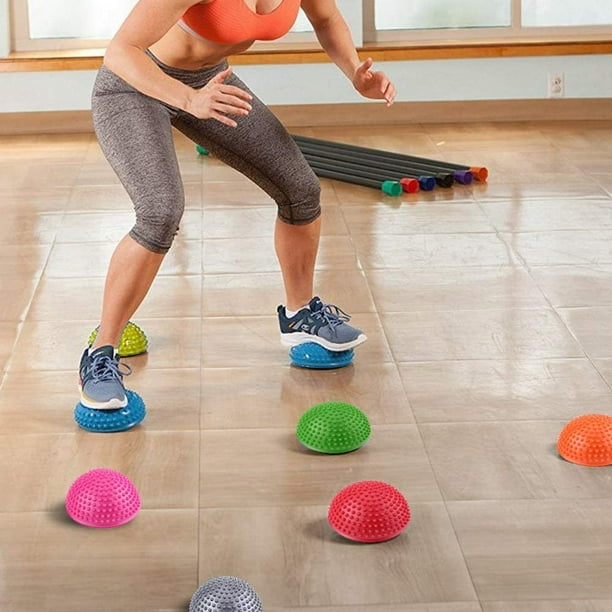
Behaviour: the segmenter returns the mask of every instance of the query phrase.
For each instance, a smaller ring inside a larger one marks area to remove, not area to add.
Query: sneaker
[[[89,354],[89,349],[85,349],[81,359],[79,371],[80,377],[81,404],[87,408],[103,410],[122,408],[126,406],[128,402],[122,380],[123,376],[131,374],[131,369],[128,365],[121,371],[118,357],[111,345],[99,347]]]
[[[302,308],[292,318],[287,317],[285,307],[281,305],[277,309],[281,333],[281,343],[286,346],[294,346],[309,342],[314,342],[331,351],[338,352],[353,348],[362,343],[367,339],[366,335],[360,330],[347,324],[350,319],[348,315],[335,305],[325,304],[317,297],[313,297],[307,308]]]

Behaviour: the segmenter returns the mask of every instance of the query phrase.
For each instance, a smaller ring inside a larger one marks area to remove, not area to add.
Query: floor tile
[[[203,275],[202,316],[239,316],[268,315],[275,312],[277,305],[285,303],[285,297],[280,272],[267,273],[207,274]],[[315,293],[319,294],[324,302],[336,304],[353,315],[364,312],[371,312],[375,309],[365,274],[359,270],[347,270],[342,272],[342,282],[338,282],[338,273],[333,270],[319,270],[315,276]]]
[[[200,514],[200,532],[212,535],[200,542],[200,578],[215,575],[234,575],[242,577],[253,586],[267,606],[347,606],[389,604],[405,604],[448,601],[473,601],[475,597],[472,584],[442,503],[416,503],[411,506],[412,519],[406,530],[393,540],[377,544],[363,545],[345,540],[332,531],[326,520],[327,506],[322,506],[203,509]]]
[[[362,205],[349,206],[343,207],[343,213],[351,233],[356,234],[374,234],[388,236],[417,234],[462,233],[492,232],[492,226],[478,205],[474,203],[457,203],[456,205],[442,210],[419,204],[394,209],[382,206]]]
[[[395,365],[390,363],[363,363],[358,356],[352,365],[343,368],[330,370],[315,370],[286,365],[278,368],[255,364],[249,367],[203,368],[202,373],[202,430],[224,429],[295,428],[301,416],[314,405],[326,402],[342,402],[354,405],[365,414],[371,424],[414,423],[414,418]]]
[[[241,273],[247,268],[257,273],[279,271],[280,267],[274,251],[272,239],[250,238],[244,238],[238,242],[233,238],[203,240],[203,265],[205,274],[236,273]],[[348,236],[322,236],[316,266],[317,270],[350,270],[358,268],[354,246]]]
[[[403,269],[407,267],[428,268],[458,266],[490,266],[513,265],[518,263],[516,257],[495,233],[465,234],[421,234],[397,236],[391,241],[383,235],[355,235],[354,239],[358,255],[364,268],[369,269]]]
[[[547,307],[548,305],[541,291],[525,269],[514,266],[464,266],[442,268],[412,267],[408,270],[402,269],[367,270],[366,274],[379,312],[400,312],[454,310],[468,310],[488,308],[524,308]]]
[[[579,500],[574,501],[558,500],[537,500],[452,502],[448,504],[450,515],[479,597],[485,601],[500,601],[609,599],[610,587],[609,577],[612,571],[612,530],[610,525],[609,500]]]
[[[606,612],[612,608],[612,600],[592,600],[574,600],[564,601],[560,600],[538,601],[533,600],[524,602],[511,601],[507,602],[483,602],[483,612]]]
[[[290,364],[289,349],[281,345],[277,317],[241,317],[237,318],[207,318],[202,320],[202,365],[206,367],[226,367],[249,366],[256,364],[277,365],[285,366]],[[381,325],[374,314],[365,313],[355,317],[354,324],[365,330],[368,336],[367,344],[357,349],[354,359],[362,363],[383,363],[391,360],[391,354]],[[235,334],[237,329],[241,330],[239,334]]]
[[[1,436],[0,456],[4,465],[10,464],[13,468],[0,473],[0,486],[6,494],[0,501],[0,512],[29,512],[54,510],[65,501],[70,486],[80,475],[93,469],[104,468],[116,470],[131,479],[140,495],[143,508],[151,509],[174,508],[193,508],[197,506],[199,444],[197,432],[148,432],[140,427],[127,431],[110,435],[92,433],[79,430],[69,434],[54,434]]]
[[[201,464],[202,487],[200,493],[200,507],[212,507],[321,505],[328,504],[339,491],[353,482],[371,480],[387,482],[402,492],[405,497],[413,501],[440,501],[440,495],[417,430],[413,425],[380,426],[376,425],[365,445],[350,453],[334,455],[320,453],[306,449],[296,439],[295,428],[287,429],[224,431],[209,431],[201,433],[202,448],[207,450]]]
[[[612,265],[567,265],[535,266],[531,268],[530,273],[542,291],[553,306],[560,307],[603,306],[612,304]]]
[[[557,452],[557,441],[566,421],[521,421],[520,422],[456,423],[421,424],[419,428],[439,484],[446,500],[466,500],[569,499],[606,498],[609,484],[609,470],[584,467],[565,461]],[[578,408],[573,416],[579,416],[583,412]]]
[[[0,566],[3,578],[0,588],[0,607],[8,612],[32,612],[33,587],[38,591],[36,607],[41,610],[72,612],[87,610],[108,610],[111,605],[113,612],[132,612],[136,609],[147,610],[185,610],[192,594],[198,586],[195,570],[197,563],[197,512],[190,510],[141,511],[131,523],[114,529],[91,529],[72,522],[62,508],[54,512],[36,513],[0,513],[0,534],[4,552]]]
[[[604,198],[589,200],[567,198],[548,200],[531,200],[519,203],[513,202],[482,202],[481,206],[491,220],[495,228],[502,232],[516,232],[570,230],[603,230],[612,228],[612,199]]]
[[[567,231],[549,231],[509,234],[501,234],[503,239],[529,266],[552,265],[589,265],[612,264],[612,231],[606,230],[597,231],[575,230]]]
[[[529,359],[583,357],[584,353],[554,312],[542,309],[534,310],[477,310],[383,314],[381,318],[395,359],[400,362],[470,359]]]
[[[585,351],[590,357],[601,358],[607,358],[612,357],[612,328],[607,327],[612,315],[612,307],[592,308],[586,307],[575,309],[559,309],[560,315]]]
[[[28,320],[36,321],[90,319],[97,322],[101,315],[101,309],[104,287],[104,277],[71,278],[50,278],[44,277],[39,282],[28,313]],[[197,275],[184,275],[178,276],[160,275],[154,282],[145,299],[132,318],[135,323],[143,318],[198,317],[202,314],[201,301],[201,277]]]
[[[592,363],[586,359],[571,359],[547,360],[472,360],[402,363],[399,368],[408,399],[418,422],[466,422],[573,419],[577,413],[606,412],[612,410],[612,392]]]

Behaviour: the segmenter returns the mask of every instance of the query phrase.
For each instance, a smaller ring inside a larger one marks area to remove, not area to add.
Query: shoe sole
[[[128,399],[126,395],[123,400],[117,398],[113,398],[105,402],[98,402],[90,398],[83,393],[82,389],[80,389],[80,402],[84,407],[97,410],[113,410],[123,408],[128,405]]]
[[[293,332],[285,334],[281,333],[281,344],[290,347],[311,342],[319,345],[333,352],[342,352],[354,348],[367,340],[367,336],[364,334],[360,334],[355,340],[342,344],[332,343],[318,336],[316,336],[303,332]]]

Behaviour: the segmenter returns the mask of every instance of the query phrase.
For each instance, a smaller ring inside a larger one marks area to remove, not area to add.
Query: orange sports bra
[[[266,14],[259,14],[255,12],[242,0],[214,0],[205,4],[197,4],[188,9],[178,23],[183,29],[197,38],[225,45],[230,45],[251,40],[272,40],[280,38],[288,32],[295,22],[301,4],[301,0],[282,0],[279,6],[270,13]]]

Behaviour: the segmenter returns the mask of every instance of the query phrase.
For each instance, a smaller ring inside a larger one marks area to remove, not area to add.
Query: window
[[[537,26],[541,27],[550,26],[585,26],[606,25],[612,23],[612,2],[599,0],[522,0],[522,22],[524,26],[531,27]]]
[[[412,0],[400,3],[395,0],[376,0],[375,7],[375,24],[376,30],[411,30],[449,28],[502,27],[511,25],[511,0],[463,0],[459,2],[450,2],[446,0]]]
[[[565,38],[612,34],[612,0],[336,0],[348,21],[357,44],[364,42],[385,42],[487,39],[504,40],[550,37]],[[97,48],[104,46],[137,0],[9,0],[11,11],[12,48],[16,50]],[[311,26],[301,12],[293,31],[279,42],[285,44],[315,41]]]

